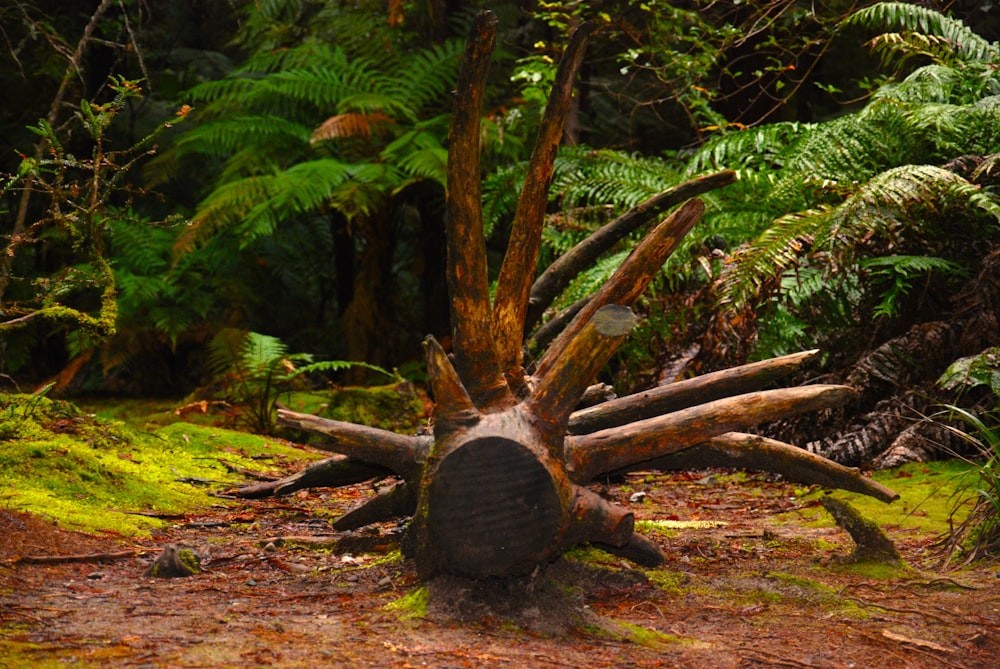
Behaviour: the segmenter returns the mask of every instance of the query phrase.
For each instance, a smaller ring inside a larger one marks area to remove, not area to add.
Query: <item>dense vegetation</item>
[[[338,383],[385,382],[384,369],[420,380],[422,336],[448,333],[443,236],[445,146],[457,55],[477,2],[198,1],[190,11],[167,4],[14,0],[0,8],[5,29],[0,81],[17,106],[6,105],[0,124],[13,149],[0,156],[0,363],[5,385],[28,390],[52,381],[59,391],[210,396],[240,372],[238,354],[221,364],[219,350],[240,351],[240,340],[269,343],[256,378]],[[848,382],[862,390],[858,404],[810,425],[773,425],[774,432],[844,462],[922,458],[941,444],[961,449],[940,422],[921,420],[945,400],[983,413],[995,407],[998,389],[998,179],[1000,87],[997,21],[975,3],[925,4],[758,0],[734,3],[615,1],[588,9],[577,3],[491,3],[504,30],[483,121],[485,199],[491,247],[500,255],[548,84],[567,32],[585,19],[602,26],[584,66],[555,179],[542,262],[549,262],[612,215],[686,179],[723,168],[737,169],[740,181],[708,197],[709,214],[667,266],[643,304],[645,324],[606,372],[621,392],[803,347],[823,349],[824,357],[810,373]],[[557,305],[565,307],[600,285],[629,249],[624,245],[576,280]],[[272,398],[265,396],[257,426],[266,429]]]

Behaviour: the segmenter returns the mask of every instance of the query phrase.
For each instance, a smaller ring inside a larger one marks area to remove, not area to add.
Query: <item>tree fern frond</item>
[[[935,10],[914,3],[898,2],[881,2],[855,12],[844,21],[844,25],[854,25],[882,30],[900,27],[906,30],[942,38],[952,45],[955,55],[965,61],[995,61],[1000,59],[1000,48],[979,35],[961,21],[951,18]]]
[[[796,138],[814,129],[815,125],[796,122],[778,122],[714,136],[696,153],[686,166],[685,173],[688,177],[707,172],[723,169],[745,170],[776,169],[781,167],[784,161],[782,155]]]
[[[922,57],[926,58],[932,62],[942,64],[949,64],[959,59],[956,53],[957,45],[943,37],[918,33],[884,33],[870,40],[868,45],[880,58],[883,66],[888,68],[901,66],[911,59]]]
[[[623,208],[630,208],[676,184],[679,178],[675,169],[664,161],[654,157],[633,156],[610,150],[595,150],[584,147],[573,147],[561,151],[556,163],[551,193],[562,201],[564,207],[582,206],[590,204],[610,204]]]
[[[284,171],[268,177],[262,188],[255,192],[265,196],[253,203],[252,207],[243,211],[238,224],[238,229],[244,245],[259,237],[272,234],[282,220],[314,211],[333,200],[337,189],[352,176],[353,166],[331,159],[319,159],[298,163]],[[245,201],[236,203],[242,208]]]
[[[955,173],[939,167],[927,165],[905,165],[888,170],[872,179],[839,206],[828,230],[817,239],[817,244],[832,248],[848,242],[847,248],[853,248],[853,241],[872,232],[884,235],[897,235],[901,228],[934,225],[936,221],[957,211],[979,210],[995,216],[996,202],[992,206],[978,198],[981,189]]]
[[[309,139],[309,143],[351,137],[369,138],[374,129],[396,122],[393,118],[380,111],[369,113],[361,113],[355,112],[341,113],[329,118],[313,131]]]
[[[719,301],[733,308],[740,309],[754,297],[760,294],[765,283],[779,277],[797,264],[800,255],[817,234],[827,226],[833,211],[833,207],[825,206],[820,208],[787,214],[773,221],[772,225],[748,246],[735,252],[720,278]]]
[[[415,111],[432,109],[449,110],[451,105],[450,86],[455,79],[458,66],[464,46],[461,40],[452,39],[440,44],[434,45],[415,53],[404,61],[403,69],[388,86],[388,92],[404,106]]]
[[[183,135],[177,143],[177,150],[180,155],[196,153],[217,157],[225,157],[242,149],[250,144],[280,152],[287,152],[289,148],[304,146],[310,139],[309,129],[301,124],[281,117],[270,115],[243,115],[201,124]]]

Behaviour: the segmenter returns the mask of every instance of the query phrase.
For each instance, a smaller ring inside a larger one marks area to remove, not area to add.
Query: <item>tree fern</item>
[[[845,25],[854,25],[878,29],[885,29],[897,26],[907,30],[909,34],[898,35],[898,39],[876,39],[872,44],[885,55],[897,56],[913,54],[913,45],[918,48],[925,44],[933,44],[933,50],[923,55],[934,55],[936,60],[946,60],[940,56],[946,53],[963,62],[987,62],[1000,60],[1000,47],[995,43],[991,43],[976,33],[968,26],[935,10],[917,4],[898,2],[881,2],[855,12],[844,21]]]

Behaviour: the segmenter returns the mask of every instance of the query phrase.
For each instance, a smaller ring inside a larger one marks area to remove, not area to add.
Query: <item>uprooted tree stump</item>
[[[773,471],[801,481],[854,490],[891,502],[895,494],[857,472],[778,441],[735,432],[751,425],[843,404],[854,395],[849,387],[827,385],[761,390],[815,353],[796,354],[669,385],[575,411],[582,396],[637,321],[629,306],[642,294],[658,269],[704,212],[703,203],[691,197],[733,181],[731,171],[709,175],[664,192],[606,225],[534,279],[548,189],[576,74],[593,27],[586,23],[575,32],[563,56],[521,193],[493,301],[489,292],[480,195],[479,147],[482,98],[495,39],[496,17],[487,11],[477,16],[460,71],[449,142],[448,183],[448,283],[451,301],[453,351],[450,357],[432,337],[425,341],[430,388],[435,401],[433,435],[410,436],[280,409],[279,423],[328,435],[337,455],[296,478],[245,493],[249,496],[306,485],[344,485],[393,472],[402,482],[340,518],[334,526],[343,530],[412,514],[404,546],[424,577],[446,572],[475,578],[526,573],[579,543],[590,543],[644,565],[657,565],[665,558],[657,544],[634,532],[634,515],[584,487],[596,477],[637,467],[737,466]],[[677,208],[641,241],[601,290],[579,306],[537,361],[526,360],[525,338],[569,281],[613,244],[678,204]]]

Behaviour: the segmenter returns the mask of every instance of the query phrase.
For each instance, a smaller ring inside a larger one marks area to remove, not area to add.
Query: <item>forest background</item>
[[[754,359],[815,347],[823,351],[803,377],[848,383],[861,391],[854,406],[770,428],[783,438],[847,464],[893,464],[958,446],[930,415],[943,401],[989,412],[1000,394],[997,162],[1000,155],[1000,12],[989,2],[874,3],[837,1],[514,3],[191,0],[187,2],[2,0],[0,79],[8,101],[0,118],[0,197],[0,379],[11,390],[229,400],[233,369],[277,361],[314,385],[381,383],[390,378],[423,381],[421,341],[428,333],[447,341],[449,312],[444,270],[444,191],[447,129],[459,54],[472,17],[483,6],[498,12],[501,31],[484,115],[484,201],[490,250],[499,261],[542,109],[566,35],[585,19],[602,26],[586,57],[555,175],[541,264],[546,265],[612,217],[670,187],[721,169],[737,170],[739,181],[706,196],[707,215],[662,271],[640,306],[644,322],[603,375],[621,394]],[[575,280],[556,305],[564,309],[599,286],[629,251],[627,242]]]

